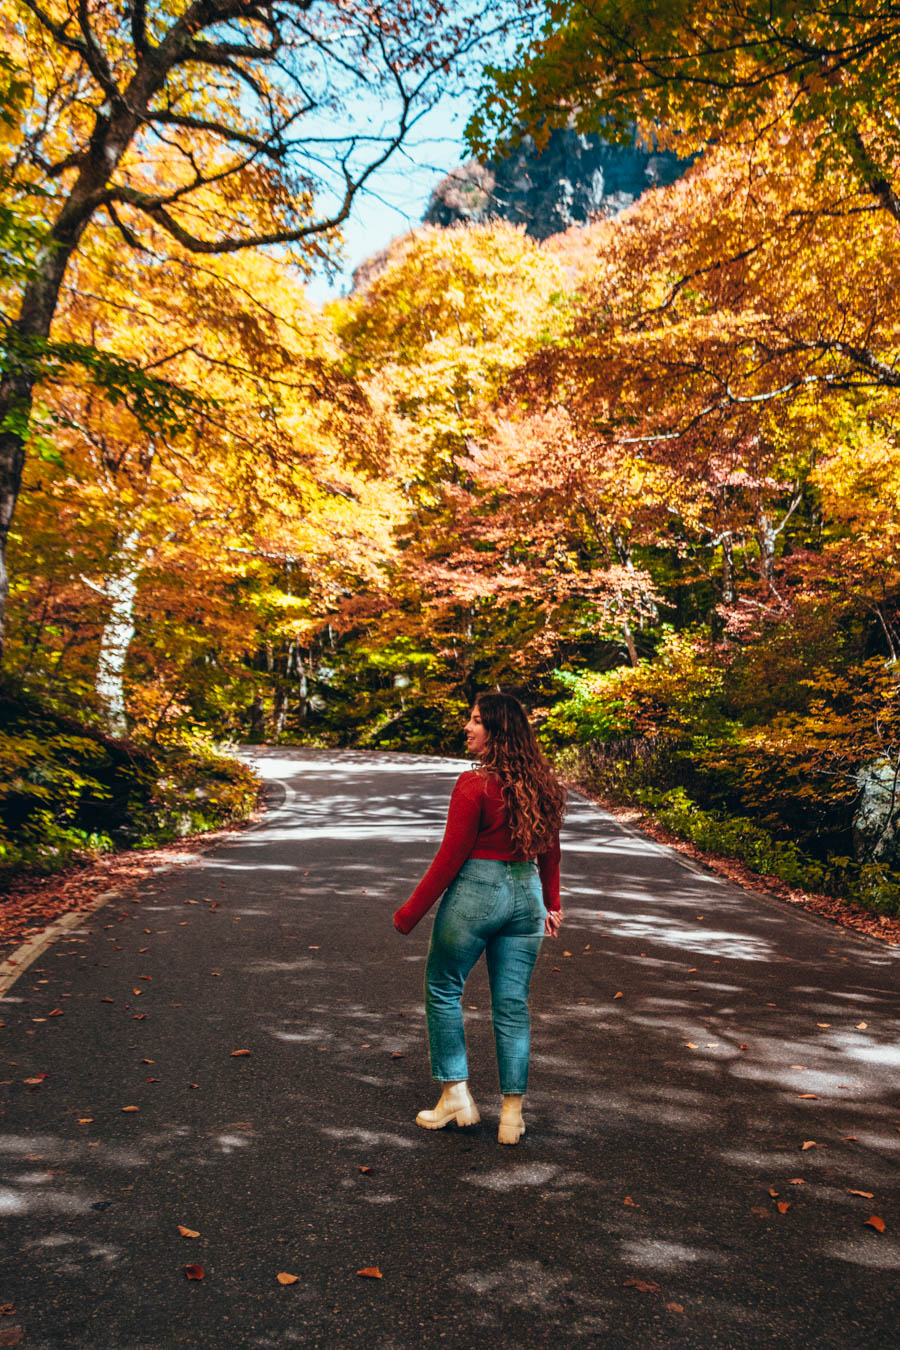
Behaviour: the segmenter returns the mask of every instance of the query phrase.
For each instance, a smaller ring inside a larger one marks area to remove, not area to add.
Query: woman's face
[[[482,722],[477,703],[471,710],[470,717],[464,729],[467,742],[467,747],[470,753],[480,758],[486,748],[488,737]]]

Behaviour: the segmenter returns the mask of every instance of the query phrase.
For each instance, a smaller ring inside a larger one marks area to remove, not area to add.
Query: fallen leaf
[[[667,1302],[664,1306],[667,1311],[678,1313],[684,1313],[684,1306],[676,1302]]]
[[[140,1108],[136,1105],[123,1106],[122,1111],[125,1112],[138,1112]]]
[[[46,1073],[42,1073],[26,1079],[22,1082],[28,1085],[33,1085],[40,1084],[45,1080],[48,1075]]]
[[[692,1042],[686,1042],[685,1044],[687,1048],[695,1049],[698,1048],[696,1044]]]
[[[801,1149],[804,1151],[817,1146],[816,1141],[810,1141],[804,1141],[801,1146]]]
[[[776,1190],[772,1188],[769,1188],[768,1193],[772,1198],[776,1198],[780,1193]]]
[[[134,987],[132,993],[136,996],[141,996],[143,992],[140,988]]]
[[[321,948],[317,945],[310,945],[312,946],[308,946],[308,950],[318,950]]]
[[[795,1065],[790,1066],[792,1070],[801,1070],[805,1071],[806,1067],[807,1066]]]
[[[786,1214],[791,1206],[791,1201],[779,1200],[776,1203],[776,1207],[781,1214]]]
[[[822,1028],[826,1028],[830,1027],[830,1023],[820,1022],[816,1023],[817,1027]]]
[[[145,1064],[154,1064],[155,1060],[151,1058],[144,1057],[141,1062]]]
[[[551,973],[555,972],[559,974],[560,968],[558,967],[553,966],[555,967],[551,967]]]
[[[299,1281],[299,1276],[285,1272],[279,1272],[276,1276],[277,1281],[282,1285],[290,1285]]]
[[[24,1338],[24,1327],[17,1325],[3,1329],[0,1333],[0,1346],[14,1346],[19,1344]]]
[[[852,1142],[858,1142],[858,1136],[843,1136],[841,1141]]]
[[[53,1017],[63,1015],[63,1010],[60,1008],[54,1008],[47,1016]]]
[[[199,1232],[178,1224],[178,1230],[181,1235],[186,1238],[193,1239],[197,1238],[200,1236]]]
[[[81,1125],[89,1123],[93,1123],[93,1118],[78,1118],[77,1121],[78,1124]]]
[[[629,1196],[625,1196],[623,1203],[624,1205],[630,1207],[641,1207]]]
[[[405,1057],[404,1052],[392,1052],[391,1055],[392,1060],[399,1059]]]
[[[143,1013],[133,1015],[132,1020],[144,1020],[147,1015]]]
[[[358,1165],[358,1169],[361,1173],[366,1174],[373,1174],[373,1169],[371,1165]]]
[[[870,1226],[880,1233],[884,1233],[886,1226],[885,1221],[878,1216],[872,1214],[865,1222],[865,1226]]]
[[[105,1003],[111,1003],[115,1001],[110,997],[104,997],[99,1000]]]
[[[805,1093],[801,1094],[797,1094],[798,1099],[818,1099],[817,1094],[809,1093]]]
[[[205,1276],[205,1271],[202,1266],[195,1264],[191,1264],[184,1267],[185,1274],[188,1280],[202,1280]]]
[[[869,1199],[874,1198],[874,1193],[864,1192],[866,1191],[851,1188],[847,1188],[847,1193]]]
[[[613,998],[616,999],[620,998],[624,996],[622,991],[620,991],[615,994],[614,994]]]
[[[252,1052],[248,1049],[238,1049],[231,1052],[231,1057],[249,1056]]]
[[[654,1281],[647,1281],[642,1279],[630,1277],[624,1280],[624,1286],[634,1288],[641,1292],[658,1292],[660,1287],[658,1283]]]
[[[15,1311],[14,1303],[6,1303],[1,1305],[0,1306],[0,1316],[7,1316],[14,1315]]]
[[[867,1029],[868,1025],[867,1021],[862,1021],[856,1025],[856,1029]]]
[[[562,952],[563,957],[571,957],[572,953],[571,952],[566,950]]]
[[[382,1279],[383,1277],[382,1273],[378,1267],[367,1267],[356,1271],[356,1275],[369,1278],[378,1279]]]
[[[789,1184],[794,1185],[799,1185],[806,1184],[804,1178],[794,1178],[789,1180]]]

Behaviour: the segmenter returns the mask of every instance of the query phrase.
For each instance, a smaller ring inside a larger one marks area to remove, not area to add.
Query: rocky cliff
[[[612,215],[624,209],[649,187],[671,184],[684,172],[690,162],[668,152],[660,152],[635,144],[628,146],[607,144],[597,135],[585,135],[569,129],[554,131],[544,151],[539,155],[530,136],[506,157],[484,165],[473,159],[447,175],[433,192],[423,219],[426,224],[448,225],[497,218],[524,224],[529,235],[542,239],[600,215]]]

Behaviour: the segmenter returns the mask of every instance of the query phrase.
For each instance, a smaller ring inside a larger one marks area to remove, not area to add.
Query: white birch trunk
[[[139,534],[134,530],[126,538],[119,556],[120,565],[115,576],[107,579],[102,590],[111,606],[102,632],[95,681],[95,690],[105,710],[109,729],[113,735],[124,736],[127,732],[127,724],[124,691],[124,671],[129,647],[135,631],[134,610],[142,562],[137,550]]]

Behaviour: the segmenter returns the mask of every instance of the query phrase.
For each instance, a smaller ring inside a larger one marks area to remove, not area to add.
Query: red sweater
[[[458,779],[452,793],[444,836],[440,848],[429,868],[409,899],[394,915],[394,925],[404,933],[409,933],[455,878],[463,864],[469,857],[507,861],[528,861],[527,857],[514,845],[508,825],[506,807],[499,781],[495,775],[477,771],[464,772]],[[537,857],[545,907],[549,910],[560,910],[559,877],[560,847],[557,833],[552,846]]]

